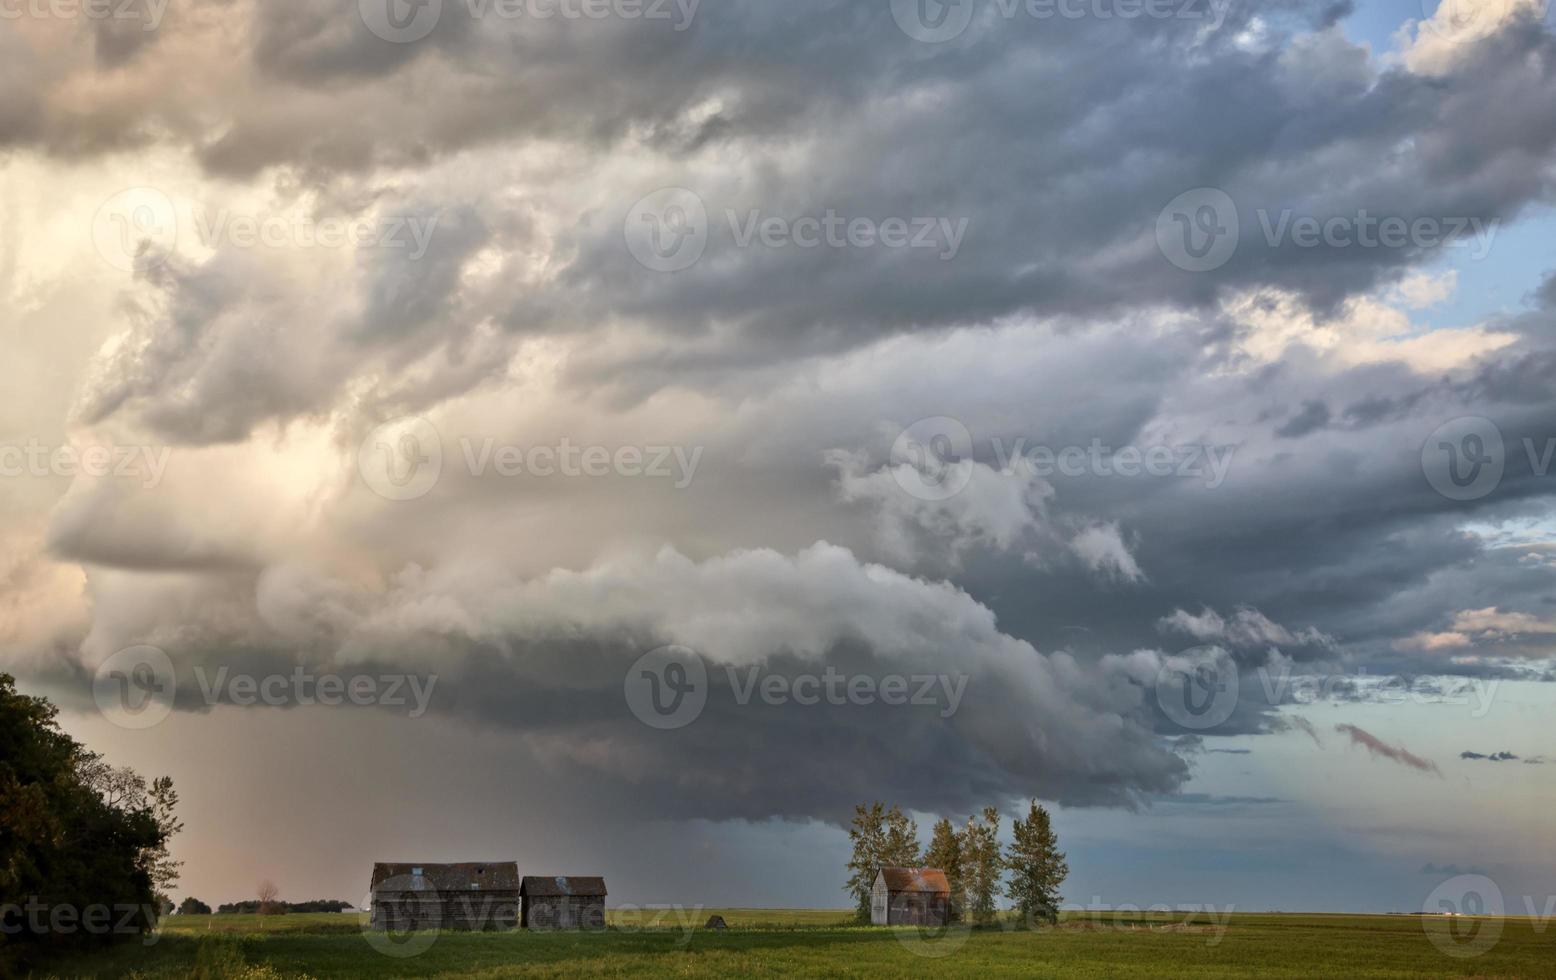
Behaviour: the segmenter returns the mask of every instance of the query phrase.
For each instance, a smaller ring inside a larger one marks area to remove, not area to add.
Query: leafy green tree
[[[884,844],[879,866],[913,868],[920,866],[922,858],[917,824],[898,807],[894,805],[886,815]]]
[[[848,833],[854,847],[852,857],[847,866],[850,874],[844,890],[854,896],[856,903],[856,918],[861,922],[869,922],[872,887],[886,847],[887,836],[885,804],[877,801],[869,805],[858,804]]]
[[[150,876],[155,887],[170,891],[180,878],[180,872],[183,862],[172,859],[169,850],[170,839],[183,829],[183,822],[177,818],[175,811],[179,798],[173,787],[172,778],[163,776],[153,780],[148,795],[148,803],[161,839],[156,846],[144,849],[141,855],[142,865]]]
[[[170,777],[159,777],[148,784],[144,777],[127,767],[112,767],[97,756],[87,756],[80,769],[82,780],[97,792],[110,807],[132,811],[149,811],[161,836],[158,844],[143,849],[139,856],[139,865],[150,877],[155,888],[162,894],[171,891],[178,881],[183,862],[172,859],[169,849],[171,838],[183,829],[183,823],[175,816],[178,797]]]
[[[1059,889],[1069,871],[1065,854],[1058,849],[1058,841],[1048,811],[1033,800],[1026,820],[1016,820],[1013,826],[1014,839],[1005,861],[1011,872],[1007,890],[1028,923],[1044,920],[1050,924],[1057,923],[1061,897]]]
[[[996,920],[995,900],[1000,891],[999,880],[1003,864],[998,840],[999,814],[995,808],[988,807],[983,810],[981,822],[970,817],[962,836],[963,864],[969,915],[975,925],[992,925]]]
[[[208,915],[212,914],[211,906],[192,896],[187,896],[178,907],[179,914],[188,915]]]
[[[924,861],[929,866],[944,871],[950,888],[950,921],[959,921],[967,904],[964,875],[962,839],[949,819],[943,818],[934,825],[930,846]]]
[[[853,846],[853,854],[848,866],[850,876],[844,888],[856,899],[856,917],[861,922],[869,922],[872,890],[879,869],[886,867],[918,867],[922,860],[917,824],[895,804],[888,810],[884,803],[878,801],[868,805],[857,805],[849,833]]]
[[[0,673],[0,897],[45,911],[20,919],[12,911],[0,932],[0,974],[28,965],[52,948],[92,941],[112,941],[153,927],[157,908],[153,881],[144,855],[166,845],[166,837],[151,806],[142,806],[123,793],[135,783],[121,774],[103,788],[95,781],[113,770],[58,728],[55,708],[47,700],[18,693],[13,677]],[[78,910],[106,907],[114,911],[114,927],[106,930],[40,928],[35,924],[63,906]]]

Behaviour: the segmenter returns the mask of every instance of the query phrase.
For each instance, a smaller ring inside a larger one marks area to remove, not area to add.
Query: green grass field
[[[1070,913],[1057,928],[1030,931],[995,927],[928,938],[913,930],[848,926],[846,910],[705,910],[613,912],[610,932],[589,935],[528,933],[419,935],[411,938],[427,947],[415,956],[397,957],[380,952],[365,938],[356,915],[325,915],[173,917],[151,946],[133,945],[58,965],[52,975],[62,977],[204,978],[501,977],[707,977],[792,975],[858,977],[929,975],[944,977],[1286,977],[1291,978],[1556,977],[1556,923],[1546,930],[1533,920],[1423,920],[1420,916],[1234,915],[1218,923],[1205,915],[1167,914]],[[1453,957],[1431,942],[1429,928],[1451,945],[1450,929],[1478,955]],[[697,929],[711,914],[723,915],[731,929],[719,933]]]

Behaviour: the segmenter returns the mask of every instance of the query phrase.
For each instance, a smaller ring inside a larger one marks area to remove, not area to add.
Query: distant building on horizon
[[[468,931],[512,930],[519,924],[520,881],[516,862],[449,864],[375,863],[371,883],[371,925],[374,930],[399,932],[441,930]]]
[[[595,876],[558,876],[554,877],[524,876],[520,887],[521,907],[520,921],[523,928],[534,930],[603,930],[606,926],[605,909],[607,892],[604,878]]]
[[[949,923],[950,889],[944,870],[927,868],[881,868],[876,877],[871,896],[871,922],[875,925],[910,925],[942,927]]]

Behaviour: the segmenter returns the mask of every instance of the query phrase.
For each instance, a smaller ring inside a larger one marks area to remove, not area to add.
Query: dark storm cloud
[[[198,91],[161,87],[126,115],[61,116],[42,104],[26,72],[0,68],[0,141],[78,156],[157,134],[223,180],[298,179],[331,193],[391,194],[440,224],[423,256],[371,250],[332,265],[228,247],[143,268],[128,331],[84,384],[79,421],[146,431],[181,447],[244,444],[265,428],[329,418],[344,445],[396,412],[425,411],[506,385],[525,401],[548,395],[508,367],[554,357],[568,397],[543,408],[617,439],[618,414],[667,398],[692,440],[713,442],[724,483],[660,506],[631,486],[590,509],[583,492],[494,489],[452,476],[420,506],[388,509],[321,476],[295,512],[263,494],[228,513],[83,488],[52,515],[53,553],[92,568],[92,651],[138,642],[163,643],[179,662],[279,672],[292,661],[438,672],[437,713],[522,734],[535,756],[598,778],[604,796],[661,816],[838,818],[856,800],[878,796],[937,813],[1028,795],[1078,804],[1133,805],[1180,788],[1188,773],[1153,687],[1166,657],[1186,647],[1220,646],[1243,668],[1236,706],[1214,735],[1318,732],[1264,693],[1254,668],[1273,662],[1407,674],[1505,672],[1400,642],[1451,628],[1458,611],[1491,607],[1549,618],[1556,568],[1465,528],[1544,514],[1555,486],[1516,451],[1555,433],[1551,304],[1511,323],[1509,346],[1421,366],[1386,344],[1351,361],[1365,319],[1346,304],[1430,260],[1433,251],[1266,243],[1266,218],[1380,215],[1508,221],[1549,195],[1556,130],[1556,40],[1534,24],[1515,22],[1434,75],[1373,63],[1329,24],[1339,8],[1237,6],[1220,31],[1180,22],[981,23],[955,44],[928,48],[897,30],[886,3],[710,3],[687,32],[624,23],[508,25],[447,20],[422,44],[394,45],[370,35],[351,2],[319,2],[291,11],[268,3],[202,54],[214,81]],[[792,672],[829,666],[860,672],[966,673],[967,703],[951,717],[866,706],[735,705],[728,667]],[[1055,479],[1041,506],[999,484],[993,443],[1236,450],[1222,481],[1095,472]],[[955,256],[922,250],[741,246],[728,216],[819,217],[830,209],[848,218],[966,221]],[[958,506],[934,508],[890,486],[891,441],[912,420],[942,414],[968,425],[983,480]],[[713,665],[710,707],[683,731],[652,733],[627,711],[622,684],[635,657],[666,642],[696,647]],[[627,214],[641,195],[670,184],[692,188],[709,212],[709,244],[700,262],[674,275],[645,268],[623,242]],[[1168,263],[1154,237],[1160,209],[1184,190],[1222,187],[1238,207],[1242,246],[1221,269],[1194,275]],[[1512,451],[1502,485],[1472,502],[1448,499],[1423,475],[1423,448],[1439,424],[1470,414],[1494,419]],[[324,539],[272,543],[259,523],[238,543],[220,533],[236,514],[273,508]],[[601,566],[611,544],[679,531],[690,557]],[[1077,528],[1102,529],[1118,575],[1098,575],[1063,548]],[[180,34],[122,54],[126,77],[170,65]],[[1427,772],[1433,764],[1349,727],[1355,745]],[[275,569],[294,553],[352,582],[318,582]],[[558,570],[550,576],[513,571],[533,548]],[[150,571],[169,594],[142,594],[125,580]],[[572,515],[618,522],[586,540]],[[883,544],[880,527],[908,529],[905,554]],[[523,517],[485,525],[497,498]],[[799,533],[810,539],[779,550],[750,551]],[[1261,317],[1291,325],[1284,347]],[[848,534],[847,551],[807,544]]]
[[[1432,862],[1428,862],[1421,867],[1419,874],[1446,877],[1454,877],[1462,875],[1484,875],[1488,873],[1486,869],[1472,866],[1466,867],[1455,864],[1439,864]]]
[[[1014,314],[1109,314],[1144,305],[1206,306],[1225,290],[1279,285],[1326,309],[1429,258],[1433,247],[1373,248],[1266,240],[1283,215],[1320,219],[1373,216],[1508,221],[1552,190],[1541,160],[1556,140],[1553,40],[1537,23],[1516,20],[1438,76],[1379,67],[1333,28],[1302,34],[1334,16],[1327,6],[1235,4],[1217,31],[1194,19],[980,20],[962,39],[938,49],[913,42],[894,24],[888,3],[704,4],[686,31],[652,21],[471,18],[464,4],[448,4],[434,34],[419,43],[393,44],[369,32],[354,0],[314,0],[296,11],[259,3],[237,42],[252,60],[229,69],[253,72],[270,87],[264,100],[245,97],[243,84],[186,97],[136,106],[222,172],[247,177],[268,166],[295,165],[317,173],[419,164],[504,138],[554,138],[574,147],[571,164],[584,178],[620,150],[642,155],[646,184],[619,181],[597,215],[564,214],[563,264],[546,288],[528,290],[505,314],[510,328],[528,332],[627,316],[694,338],[717,324],[755,341],[747,356],[851,347],[885,333],[991,320]],[[835,211],[847,218],[966,221],[966,236],[952,259],[924,250],[739,247],[729,216],[755,211],[791,220]],[[640,267],[621,245],[622,222],[639,196],[669,183],[691,188],[709,207],[709,254],[694,268],[670,277]],[[1175,269],[1158,250],[1153,229],[1165,204],[1196,187],[1223,188],[1238,207],[1242,245],[1226,267],[1201,275]],[[102,145],[102,138],[69,132],[93,119],[54,120],[60,146]],[[1243,33],[1257,18],[1264,40],[1251,46]],[[194,118],[221,120],[212,132],[189,130]],[[1341,187],[1323,176],[1336,171],[1356,175]],[[804,152],[768,155],[781,142]]]
[[[1448,78],[1426,78],[1391,69],[1375,77],[1363,70],[1335,74],[1322,100],[1314,100],[1306,65],[1289,51],[1249,52],[1233,46],[1226,32],[1161,59],[1161,37],[1146,30],[1119,43],[1139,59],[1128,72],[1085,55],[1086,47],[1017,26],[976,43],[976,70],[952,56],[906,63],[897,77],[904,92],[935,91],[954,112],[888,114],[866,129],[830,125],[800,171],[778,163],[741,178],[684,167],[674,180],[699,194],[710,214],[707,255],[698,265],[671,278],[640,267],[620,248],[619,229],[637,194],[624,194],[592,237],[584,237],[562,286],[586,297],[592,315],[641,317],[692,336],[716,323],[823,349],[891,332],[1013,314],[1111,313],[1142,304],[1207,305],[1225,289],[1272,285],[1295,290],[1324,310],[1429,258],[1432,248],[1311,247],[1267,238],[1283,215],[1320,220],[1384,214],[1411,221],[1436,215],[1475,218],[1488,228],[1550,192],[1548,172],[1536,162],[1556,138],[1552,39],[1526,24],[1490,40]],[[850,216],[936,216],[968,223],[965,241],[952,260],[929,252],[742,247],[728,217],[757,210],[783,217],[820,216],[828,208]],[[1159,254],[1153,231],[1160,210],[1178,193],[1200,186],[1223,187],[1240,210],[1242,243],[1227,266],[1199,276],[1174,268]],[[509,317],[517,330],[552,326],[554,302],[528,296]],[[1335,32],[1304,42],[1306,55],[1361,54]],[[1487,127],[1483,106],[1509,89],[1521,92],[1504,123]],[[1336,166],[1357,176],[1344,190],[1325,190],[1321,175]],[[1504,167],[1514,172],[1510,185],[1487,177]]]
[[[1327,405],[1321,401],[1314,400],[1305,403],[1299,412],[1275,431],[1278,436],[1292,439],[1299,438],[1327,426],[1331,420],[1331,414]]]
[[[988,612],[962,592],[860,564],[844,550],[820,545],[794,557],[752,551],[697,565],[674,553],[522,582],[477,566],[405,578],[393,592],[373,594],[285,569],[208,581],[197,612],[135,608],[131,615],[154,614],[140,635],[163,645],[176,664],[179,709],[206,710],[231,698],[202,699],[217,672],[250,676],[410,674],[431,682],[430,711],[473,727],[522,733],[536,758],[630,791],[640,814],[676,818],[814,817],[840,821],[858,799],[883,797],[929,812],[965,812],[984,802],[1036,796],[1076,805],[1140,805],[1148,795],[1174,792],[1187,777],[1187,764],[1152,735],[1145,691],[1122,671],[1044,654],[997,631]],[[689,643],[706,674],[705,705],[681,727],[657,731],[641,721],[632,701],[637,658],[668,643]],[[904,680],[906,704],[886,699],[891,677]]]
[[[1198,793],[1186,793],[1174,796],[1158,798],[1155,802],[1162,805],[1200,806],[1211,807],[1258,807],[1282,804],[1289,801],[1278,798],[1270,797],[1233,796]]]

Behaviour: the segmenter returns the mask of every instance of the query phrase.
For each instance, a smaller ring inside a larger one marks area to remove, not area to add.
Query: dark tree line
[[[129,939],[153,928],[164,899],[157,893],[178,879],[178,864],[168,856],[168,841],[181,826],[172,814],[178,798],[169,779],[148,782],[127,769],[114,769],[63,732],[56,723],[57,710],[48,700],[19,694],[12,676],[0,673],[0,974],[23,972],[50,950]]]
[[[996,922],[998,897],[1007,895],[1027,922],[1057,922],[1061,897],[1059,889],[1069,872],[1066,857],[1060,850],[1048,811],[1033,801],[1025,819],[1015,820],[1011,845],[1002,852],[999,841],[999,812],[990,806],[978,817],[970,817],[959,831],[949,819],[942,818],[934,826],[928,851],[920,852],[917,825],[896,806],[887,809],[882,802],[857,806],[849,832],[853,847],[846,890],[855,897],[857,918],[869,922],[871,893],[876,873],[882,867],[932,867],[944,870],[950,887],[950,910],[953,921],[969,920],[979,926]]]
[[[337,913],[347,911],[353,907],[349,902],[335,900],[313,900],[293,903],[273,900],[264,901],[254,900],[220,904],[217,908],[217,914],[259,914],[310,913]]]

